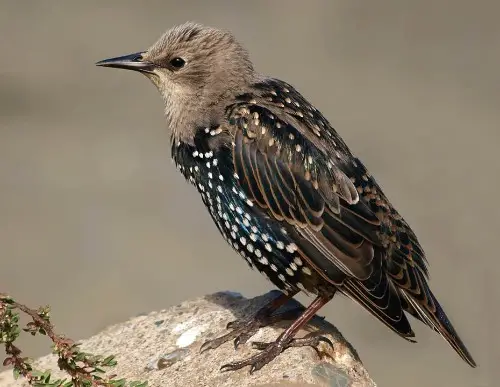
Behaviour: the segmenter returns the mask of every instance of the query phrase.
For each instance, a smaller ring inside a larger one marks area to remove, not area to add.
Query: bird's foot
[[[258,319],[255,316],[247,320],[239,320],[233,321],[228,323],[226,329],[231,329],[231,331],[226,334],[209,341],[204,342],[200,349],[201,354],[202,353],[208,350],[215,349],[228,341],[233,340],[234,346],[236,350],[239,345],[247,342],[250,337],[254,335],[261,326],[262,326],[263,322]]]
[[[314,349],[320,359],[324,357],[326,353],[320,350],[319,347],[320,343],[326,343],[332,352],[334,350],[334,346],[332,342],[328,338],[324,337],[322,331],[317,331],[308,334],[301,338],[293,338],[289,340],[289,341],[283,349],[283,350],[294,347],[301,347],[308,346]],[[252,347],[260,350],[265,351],[267,347],[274,343],[258,342],[252,342]]]
[[[251,374],[264,366],[273,360],[282,352],[286,349],[293,347],[298,347],[309,346],[313,348],[321,359],[325,353],[319,350],[318,346],[322,342],[326,343],[333,351],[333,343],[325,337],[321,336],[321,332],[313,332],[302,338],[297,338],[280,336],[276,341],[270,343],[260,342],[253,342],[252,347],[261,351],[261,352],[249,358],[223,365],[220,371],[232,371],[240,369],[246,366],[250,366],[250,372]]]
[[[231,331],[224,335],[209,341],[207,341],[201,346],[200,351],[204,352],[208,350],[217,348],[228,341],[232,340],[236,350],[241,345],[245,344],[260,328],[265,327],[284,320],[292,320],[298,317],[303,310],[300,308],[295,308],[273,315],[271,311],[268,308],[264,307],[253,316],[247,319],[243,319],[230,322],[227,324],[226,329],[231,329]]]

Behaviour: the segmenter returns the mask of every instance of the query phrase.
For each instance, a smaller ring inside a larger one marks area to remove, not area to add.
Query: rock
[[[317,386],[340,387],[369,387],[376,386],[369,376],[353,347],[347,342],[336,328],[316,315],[302,335],[318,329],[324,330],[336,349],[332,352],[328,346],[321,344],[321,350],[328,354],[320,359],[314,349],[308,347],[288,349],[265,367],[250,376],[248,367],[234,372],[220,372],[219,368],[226,363],[247,357],[256,351],[248,343],[235,350],[232,343],[227,343],[216,349],[200,354],[199,350],[204,341],[223,334],[227,323],[242,316],[252,314],[268,301],[278,295],[276,290],[250,300],[234,292],[223,292],[184,302],[168,309],[139,316],[123,323],[111,326],[102,332],[82,342],[81,349],[86,352],[107,356],[114,353],[119,364],[109,372],[131,380],[148,381],[148,386],[177,387],[248,387],[294,387]],[[250,341],[273,341],[283,331],[283,324],[272,327],[261,328]],[[55,377],[66,377],[58,369],[53,354],[39,358],[34,364],[35,368],[42,370],[51,369]],[[5,387],[27,385],[23,380],[14,381],[11,370],[0,373],[0,386]],[[294,299],[283,308],[303,306]]]

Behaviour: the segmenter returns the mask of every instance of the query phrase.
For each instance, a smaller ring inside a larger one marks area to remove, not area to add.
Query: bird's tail
[[[427,295],[430,301],[423,305],[416,300],[403,290],[402,292],[409,305],[407,311],[419,319],[440,334],[458,354],[460,357],[472,367],[476,367],[477,365],[475,361],[456,331],[450,321],[440,304],[431,291],[427,287]]]

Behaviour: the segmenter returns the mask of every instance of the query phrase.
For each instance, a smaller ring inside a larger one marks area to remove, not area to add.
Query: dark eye
[[[176,57],[170,60],[170,62],[171,66],[175,69],[179,69],[183,67],[185,65],[185,61],[181,58],[180,57]]]

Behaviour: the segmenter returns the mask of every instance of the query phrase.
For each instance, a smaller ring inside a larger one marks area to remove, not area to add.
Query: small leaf
[[[74,344],[70,345],[70,349],[73,350],[79,350],[78,346],[79,348],[81,345],[81,343],[72,343]]]
[[[112,386],[117,387],[124,387],[126,383],[126,380],[124,379],[119,379],[117,380],[113,380],[111,383]]]
[[[111,355],[107,357],[102,360],[102,365],[106,366],[110,366],[110,362],[111,363],[114,361],[115,357],[114,355]]]
[[[74,355],[74,360],[77,361],[83,361],[85,358],[85,353],[81,352],[79,352]]]
[[[12,335],[13,335],[16,340],[19,335],[21,331],[19,327],[17,325],[13,327],[12,331]],[[14,341],[13,339],[12,341]]]
[[[38,378],[42,377],[43,373],[41,371],[37,370],[33,370],[31,373],[33,376]]]
[[[42,378],[44,379],[45,383],[49,383],[50,381],[51,376],[51,372],[48,370],[43,373]]]

